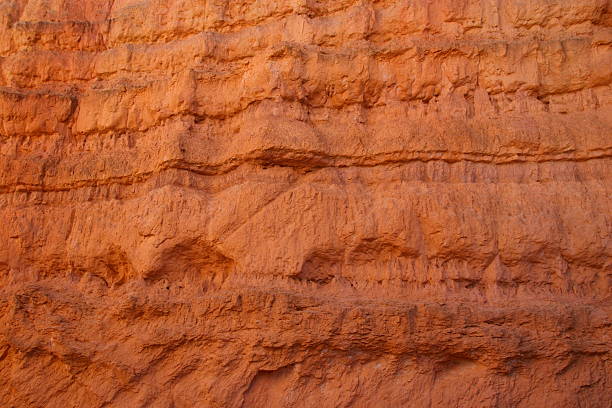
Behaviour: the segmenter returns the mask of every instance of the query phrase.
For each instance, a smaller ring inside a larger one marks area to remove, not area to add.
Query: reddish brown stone
[[[611,406],[611,375],[612,173],[612,2],[608,0],[207,0],[3,0],[0,9],[0,407],[602,407]]]

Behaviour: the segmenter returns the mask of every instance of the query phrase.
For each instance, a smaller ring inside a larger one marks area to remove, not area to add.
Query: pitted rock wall
[[[610,359],[611,302],[612,4],[609,0],[280,0],[4,0],[0,7],[0,407],[467,407],[608,407],[611,400]]]

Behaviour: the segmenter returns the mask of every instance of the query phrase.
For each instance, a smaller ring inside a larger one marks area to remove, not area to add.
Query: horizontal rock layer
[[[10,407],[375,407],[379,406],[444,407],[607,407],[610,400],[611,259],[612,57],[612,3],[608,0],[442,0],[438,1],[342,0],[144,0],[6,0],[0,6],[0,220],[0,405]]]

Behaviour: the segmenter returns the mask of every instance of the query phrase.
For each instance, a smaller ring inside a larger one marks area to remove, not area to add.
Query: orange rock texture
[[[0,5],[0,407],[134,407],[609,407],[611,402],[612,152],[612,0],[3,0]]]

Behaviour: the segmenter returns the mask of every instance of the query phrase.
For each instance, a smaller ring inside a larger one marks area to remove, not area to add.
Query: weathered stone
[[[612,3],[608,0],[425,0],[403,1],[377,0],[6,0],[0,3],[0,264],[0,407],[609,407],[610,401],[612,210]]]

